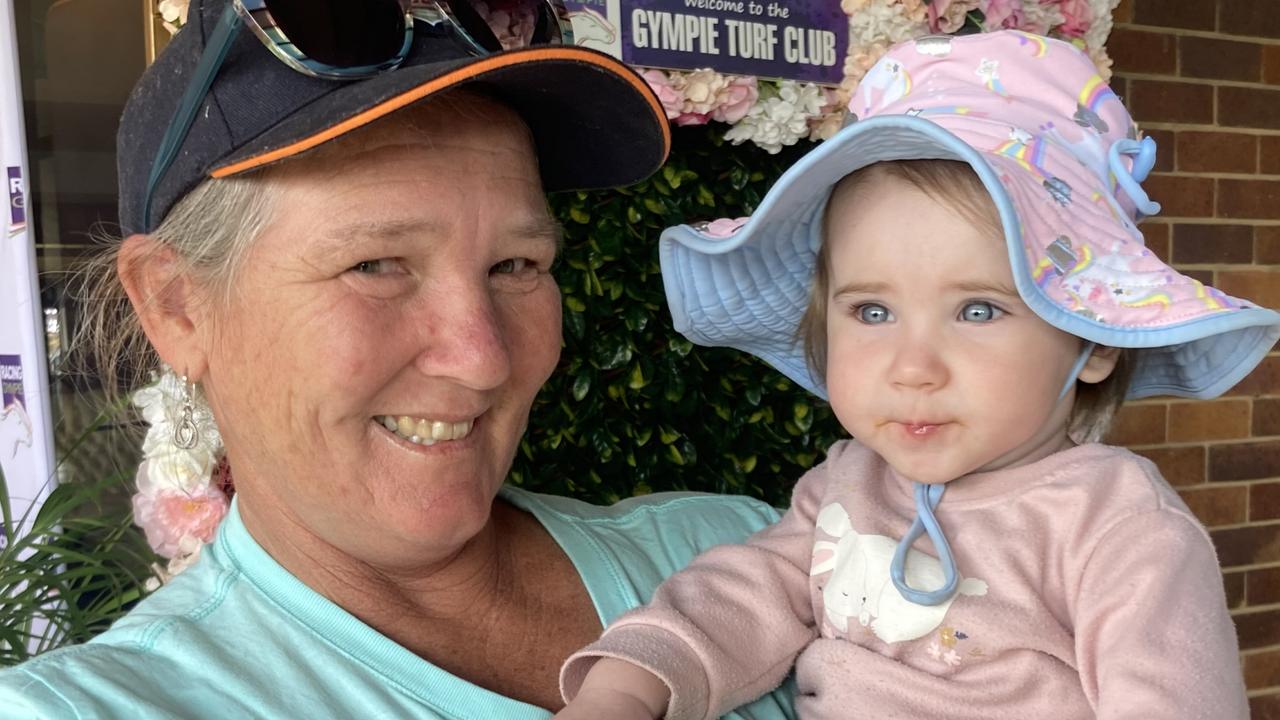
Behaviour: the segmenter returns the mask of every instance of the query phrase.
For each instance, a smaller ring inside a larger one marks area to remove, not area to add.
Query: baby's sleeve
[[[1198,522],[1181,511],[1164,508],[1127,517],[1108,530],[1095,546],[1087,562],[1074,605],[1076,652],[1083,687],[1100,720],[1121,718],[1232,720],[1249,718],[1234,626],[1226,607],[1222,578],[1213,546]]]
[[[702,554],[659,586],[650,604],[619,617],[598,641],[571,656],[561,671],[561,689],[567,701],[576,694],[594,661],[607,657],[625,660],[655,673],[673,692],[666,717],[670,720],[717,717],[776,688],[785,680],[799,652],[816,636],[809,575],[816,512],[826,484],[827,474],[821,465],[805,475],[795,487],[791,507],[778,522],[751,536],[744,544],[717,546]]]

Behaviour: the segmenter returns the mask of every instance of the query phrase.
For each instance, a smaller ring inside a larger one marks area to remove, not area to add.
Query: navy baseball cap
[[[512,108],[531,130],[546,191],[615,187],[641,181],[661,166],[670,148],[670,130],[662,105],[642,78],[621,61],[590,49],[567,45],[540,45],[480,56],[447,28],[416,24],[411,49],[398,68],[355,81],[314,78],[287,67],[244,27],[239,30],[171,166],[153,193],[149,223],[144,216],[148,178],[163,137],[205,48],[205,43],[230,0],[192,0],[188,22],[137,82],[125,106],[117,138],[121,234],[152,232],[178,200],[207,178],[234,176],[298,154],[409,105],[465,85],[495,98]]]

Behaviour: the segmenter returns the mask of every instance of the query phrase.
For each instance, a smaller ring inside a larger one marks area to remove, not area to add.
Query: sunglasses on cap
[[[571,25],[561,0],[460,0],[231,0],[210,34],[193,76],[163,137],[149,175],[143,210],[143,220],[149,224],[152,196],[177,154],[242,24],[246,26],[285,65],[308,76],[338,80],[356,80],[396,69],[411,51],[415,23],[448,28],[474,55],[481,56],[517,47],[573,43]]]

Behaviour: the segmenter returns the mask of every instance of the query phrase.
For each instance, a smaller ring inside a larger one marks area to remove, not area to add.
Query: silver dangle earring
[[[178,421],[175,425],[173,440],[174,445],[181,449],[188,450],[196,447],[200,440],[200,433],[194,417],[195,413],[194,400],[195,387],[193,383],[189,383],[187,376],[184,375],[180,377],[182,392]]]

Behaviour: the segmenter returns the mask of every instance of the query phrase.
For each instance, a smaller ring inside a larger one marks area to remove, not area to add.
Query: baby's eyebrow
[[[948,289],[952,289],[966,292],[970,292],[980,294],[994,294],[1014,298],[1021,297],[1016,289],[1004,283],[993,283],[978,281],[963,281],[948,285]]]
[[[855,281],[843,285],[833,290],[832,297],[848,294],[864,294],[871,295],[882,294],[891,289],[890,284],[884,282],[876,281],[859,282]]]

